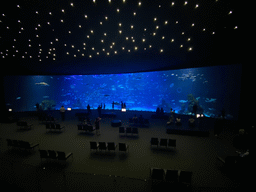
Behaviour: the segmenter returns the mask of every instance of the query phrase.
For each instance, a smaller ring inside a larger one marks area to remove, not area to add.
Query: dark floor
[[[136,112],[137,116],[141,114],[145,117],[149,119],[150,124],[149,128],[139,128],[139,136],[132,136],[128,137],[120,136],[118,127],[111,127],[111,122],[114,118],[103,118],[101,121],[100,131],[101,135],[91,134],[82,134],[77,129],[78,120],[75,116],[75,111],[67,112],[65,121],[61,122],[59,112],[55,111],[51,114],[58,119],[61,125],[65,126],[65,130],[60,133],[48,132],[45,127],[34,114],[24,113],[18,114],[19,119],[33,124],[33,129],[28,131],[17,131],[17,127],[16,123],[4,123],[0,124],[1,151],[0,158],[0,164],[1,180],[28,191],[126,191],[151,191],[150,170],[151,167],[189,171],[193,171],[192,184],[193,191],[212,191],[217,189],[221,191],[233,190],[243,184],[239,178],[235,178],[223,171],[223,163],[217,159],[217,156],[224,158],[229,155],[237,155],[231,142],[234,134],[230,129],[224,129],[221,135],[218,137],[213,136],[213,121],[209,119],[204,124],[204,129],[210,132],[209,137],[190,136],[166,133],[166,120],[156,119],[151,119],[152,112]],[[40,144],[40,149],[61,151],[73,153],[73,162],[70,158],[64,167],[54,163],[41,162],[38,147],[31,155],[24,155],[14,150],[8,150],[6,140],[7,138],[27,141]],[[90,152],[90,141],[96,141],[113,142],[117,143],[122,142],[129,145],[129,151],[127,154],[119,152]],[[177,139],[177,147],[169,149],[151,147],[150,142],[151,137],[166,138]],[[129,126],[128,119],[136,113],[130,111],[123,113],[114,111],[118,114],[116,118],[122,120],[124,126]],[[180,129],[186,129],[187,122],[184,119],[183,125]],[[93,120],[97,115],[97,111],[93,111],[92,116]]]

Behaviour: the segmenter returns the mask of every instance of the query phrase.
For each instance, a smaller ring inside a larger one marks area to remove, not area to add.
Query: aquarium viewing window
[[[38,106],[40,110],[59,110],[62,105],[66,108],[79,109],[87,109],[88,104],[92,109],[96,109],[100,104],[104,110],[121,110],[121,102],[126,103],[126,110],[149,111],[155,111],[158,107],[169,113],[171,109],[180,114],[191,114],[194,105],[196,105],[197,113],[209,117],[216,117],[222,113],[225,113],[227,118],[235,118],[238,116],[240,97],[241,71],[241,65],[230,65],[226,66],[220,66],[161,71],[134,73],[91,75],[66,75],[44,76],[4,76],[5,100],[7,109],[11,109],[15,112],[20,111],[36,111]]]

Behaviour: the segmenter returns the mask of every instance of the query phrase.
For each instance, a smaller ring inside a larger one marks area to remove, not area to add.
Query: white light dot
[[[199,4],[196,4],[195,8],[198,8],[199,6]]]
[[[136,16],[136,12],[134,12],[133,15]]]
[[[108,20],[108,18],[109,17],[105,16],[105,20]]]
[[[100,22],[100,26],[101,25],[104,23]]]
[[[162,36],[162,39],[165,39],[165,36]]]
[[[69,4],[72,6],[74,6],[74,4],[72,3]]]
[[[135,26],[131,25],[131,29],[135,28],[133,27]]]
[[[85,18],[88,18],[87,14],[86,16],[85,14]]]
[[[117,10],[118,14],[120,11],[118,8]]]
[[[141,6],[141,2],[139,2],[138,5]]]
[[[174,39],[171,39],[171,42],[174,42]]]
[[[161,54],[163,51],[163,49],[160,49]]]
[[[232,12],[231,10],[228,14],[230,14],[228,15],[232,14]]]
[[[154,20],[155,21],[158,19],[155,17]]]
[[[165,25],[169,24],[168,23],[168,21],[165,21]]]
[[[181,48],[184,46],[181,44],[180,47]]]
[[[64,13],[64,9],[62,9],[63,14]]]
[[[174,6],[175,2],[172,2],[172,6]]]
[[[184,5],[187,5],[188,2],[186,1],[185,0]]]

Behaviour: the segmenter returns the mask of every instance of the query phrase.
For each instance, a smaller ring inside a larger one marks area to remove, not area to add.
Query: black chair
[[[99,144],[96,142],[92,142],[91,140],[90,145],[90,150],[97,150],[99,148]]]
[[[117,146],[114,142],[108,142],[107,148],[108,146],[108,151],[112,150],[116,151],[115,150]]]
[[[78,129],[79,130],[83,130],[83,125],[77,125]]]
[[[132,131],[131,127],[127,127],[126,130],[126,136],[128,134],[132,134]]]
[[[50,125],[51,129],[55,129],[54,130],[56,129],[55,124],[51,123]]]
[[[169,139],[168,146],[169,147],[175,147],[176,149],[176,140],[174,139]]]
[[[132,134],[137,134],[138,136],[138,128],[132,128]]]
[[[83,124],[83,129],[84,131],[88,131],[88,125],[86,123],[84,126]]]
[[[165,175],[164,169],[156,168],[151,168],[151,173],[150,171],[151,175],[151,179],[153,180],[164,181]]]
[[[17,122],[17,126],[21,127],[19,128],[22,129],[31,129],[33,125],[34,124],[28,124],[28,123],[24,121],[19,121],[21,122]]]
[[[157,145],[157,148],[159,143],[158,139],[159,138],[151,138],[151,147],[153,145]]]
[[[57,153],[53,150],[48,150],[49,158],[53,159],[57,159],[58,157]]]
[[[47,123],[45,124],[46,126],[46,130],[49,129],[47,130],[51,130],[51,124]]]
[[[119,136],[121,132],[122,133],[125,134],[125,128],[123,127],[119,127]]]
[[[192,177],[192,172],[188,171],[180,171],[179,182],[184,185],[186,186],[190,186],[191,185]]]
[[[99,142],[99,150],[106,150],[107,148],[107,144],[104,142]]]
[[[168,145],[167,139],[160,139],[160,146],[163,146],[167,148],[167,143]]]
[[[58,156],[57,154],[58,160],[62,160],[66,161],[68,158],[72,156],[72,162],[73,160],[73,153],[69,153],[65,154],[65,152],[63,152],[57,151]]]
[[[127,152],[129,148],[129,146],[127,144],[123,143],[119,143],[119,151],[123,151]]]
[[[88,125],[87,129],[88,128],[87,130],[90,132],[92,132],[96,130],[92,125]]]
[[[47,151],[45,150],[39,150],[40,154],[41,162],[42,164],[42,159],[44,158],[45,159],[49,159],[49,155]]]
[[[179,171],[177,170],[166,170],[165,173],[165,181],[167,182],[174,183],[178,183],[179,173]]]
[[[55,124],[55,129],[57,130],[61,130],[65,128],[65,126],[62,126],[61,128],[60,124]]]
[[[10,147],[14,147],[13,142],[11,139],[6,139],[7,141],[7,146]]]

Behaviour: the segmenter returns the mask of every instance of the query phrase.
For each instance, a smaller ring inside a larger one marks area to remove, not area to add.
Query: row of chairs
[[[133,124],[143,125],[141,126],[145,125],[149,125],[149,120],[147,119],[141,118],[143,119],[138,118],[134,119],[133,118],[129,118],[129,123],[135,123]]]
[[[83,131],[88,132],[86,131],[91,132],[92,132],[96,130],[95,127],[91,126],[93,125],[84,124],[80,124],[78,125],[77,126],[79,131]]]
[[[20,130],[28,130],[32,128],[33,124],[29,124],[25,121],[18,121],[17,123],[17,127],[18,126]]]
[[[111,151],[111,150],[115,151],[117,147],[117,144],[113,143],[115,142],[111,142],[105,143],[107,142],[102,142],[96,143],[98,142],[92,142],[91,140],[90,145],[90,150],[100,150],[100,151],[104,150],[107,151],[105,150]],[[129,146],[127,144],[123,143],[119,143],[118,146],[119,147],[119,151],[126,152],[129,150]]]
[[[73,160],[73,153],[68,153],[66,154],[65,152],[50,150],[39,150],[40,154],[41,162],[42,164],[42,159],[47,159],[56,160],[65,161],[70,157],[72,156],[72,162]]]
[[[163,181],[172,183],[177,184],[182,184],[188,187],[189,186],[191,185],[192,177],[192,172],[188,171],[177,170],[173,170],[157,168],[151,168],[150,171],[151,178],[153,182],[156,181]]]
[[[39,148],[39,144],[37,143],[28,143],[30,142],[20,140],[16,140],[6,139],[7,141],[7,146],[10,147],[17,149],[25,150],[29,150],[33,149],[38,146]]]
[[[127,134],[132,134],[130,135],[137,134],[138,136],[138,128],[133,128],[129,127],[125,128],[123,127],[119,127],[119,135],[122,134],[126,134],[127,137]]]
[[[49,131],[55,130],[53,131],[58,130],[59,131],[65,128],[65,126],[62,126],[61,128],[60,124],[51,123],[47,123],[46,126],[46,130],[51,130]]]
[[[158,148],[158,144],[160,146],[167,147],[165,148],[170,147],[176,147],[176,140],[174,139],[166,139],[162,138],[161,137],[160,142],[158,138],[151,138],[151,146],[154,145],[156,145]]]

